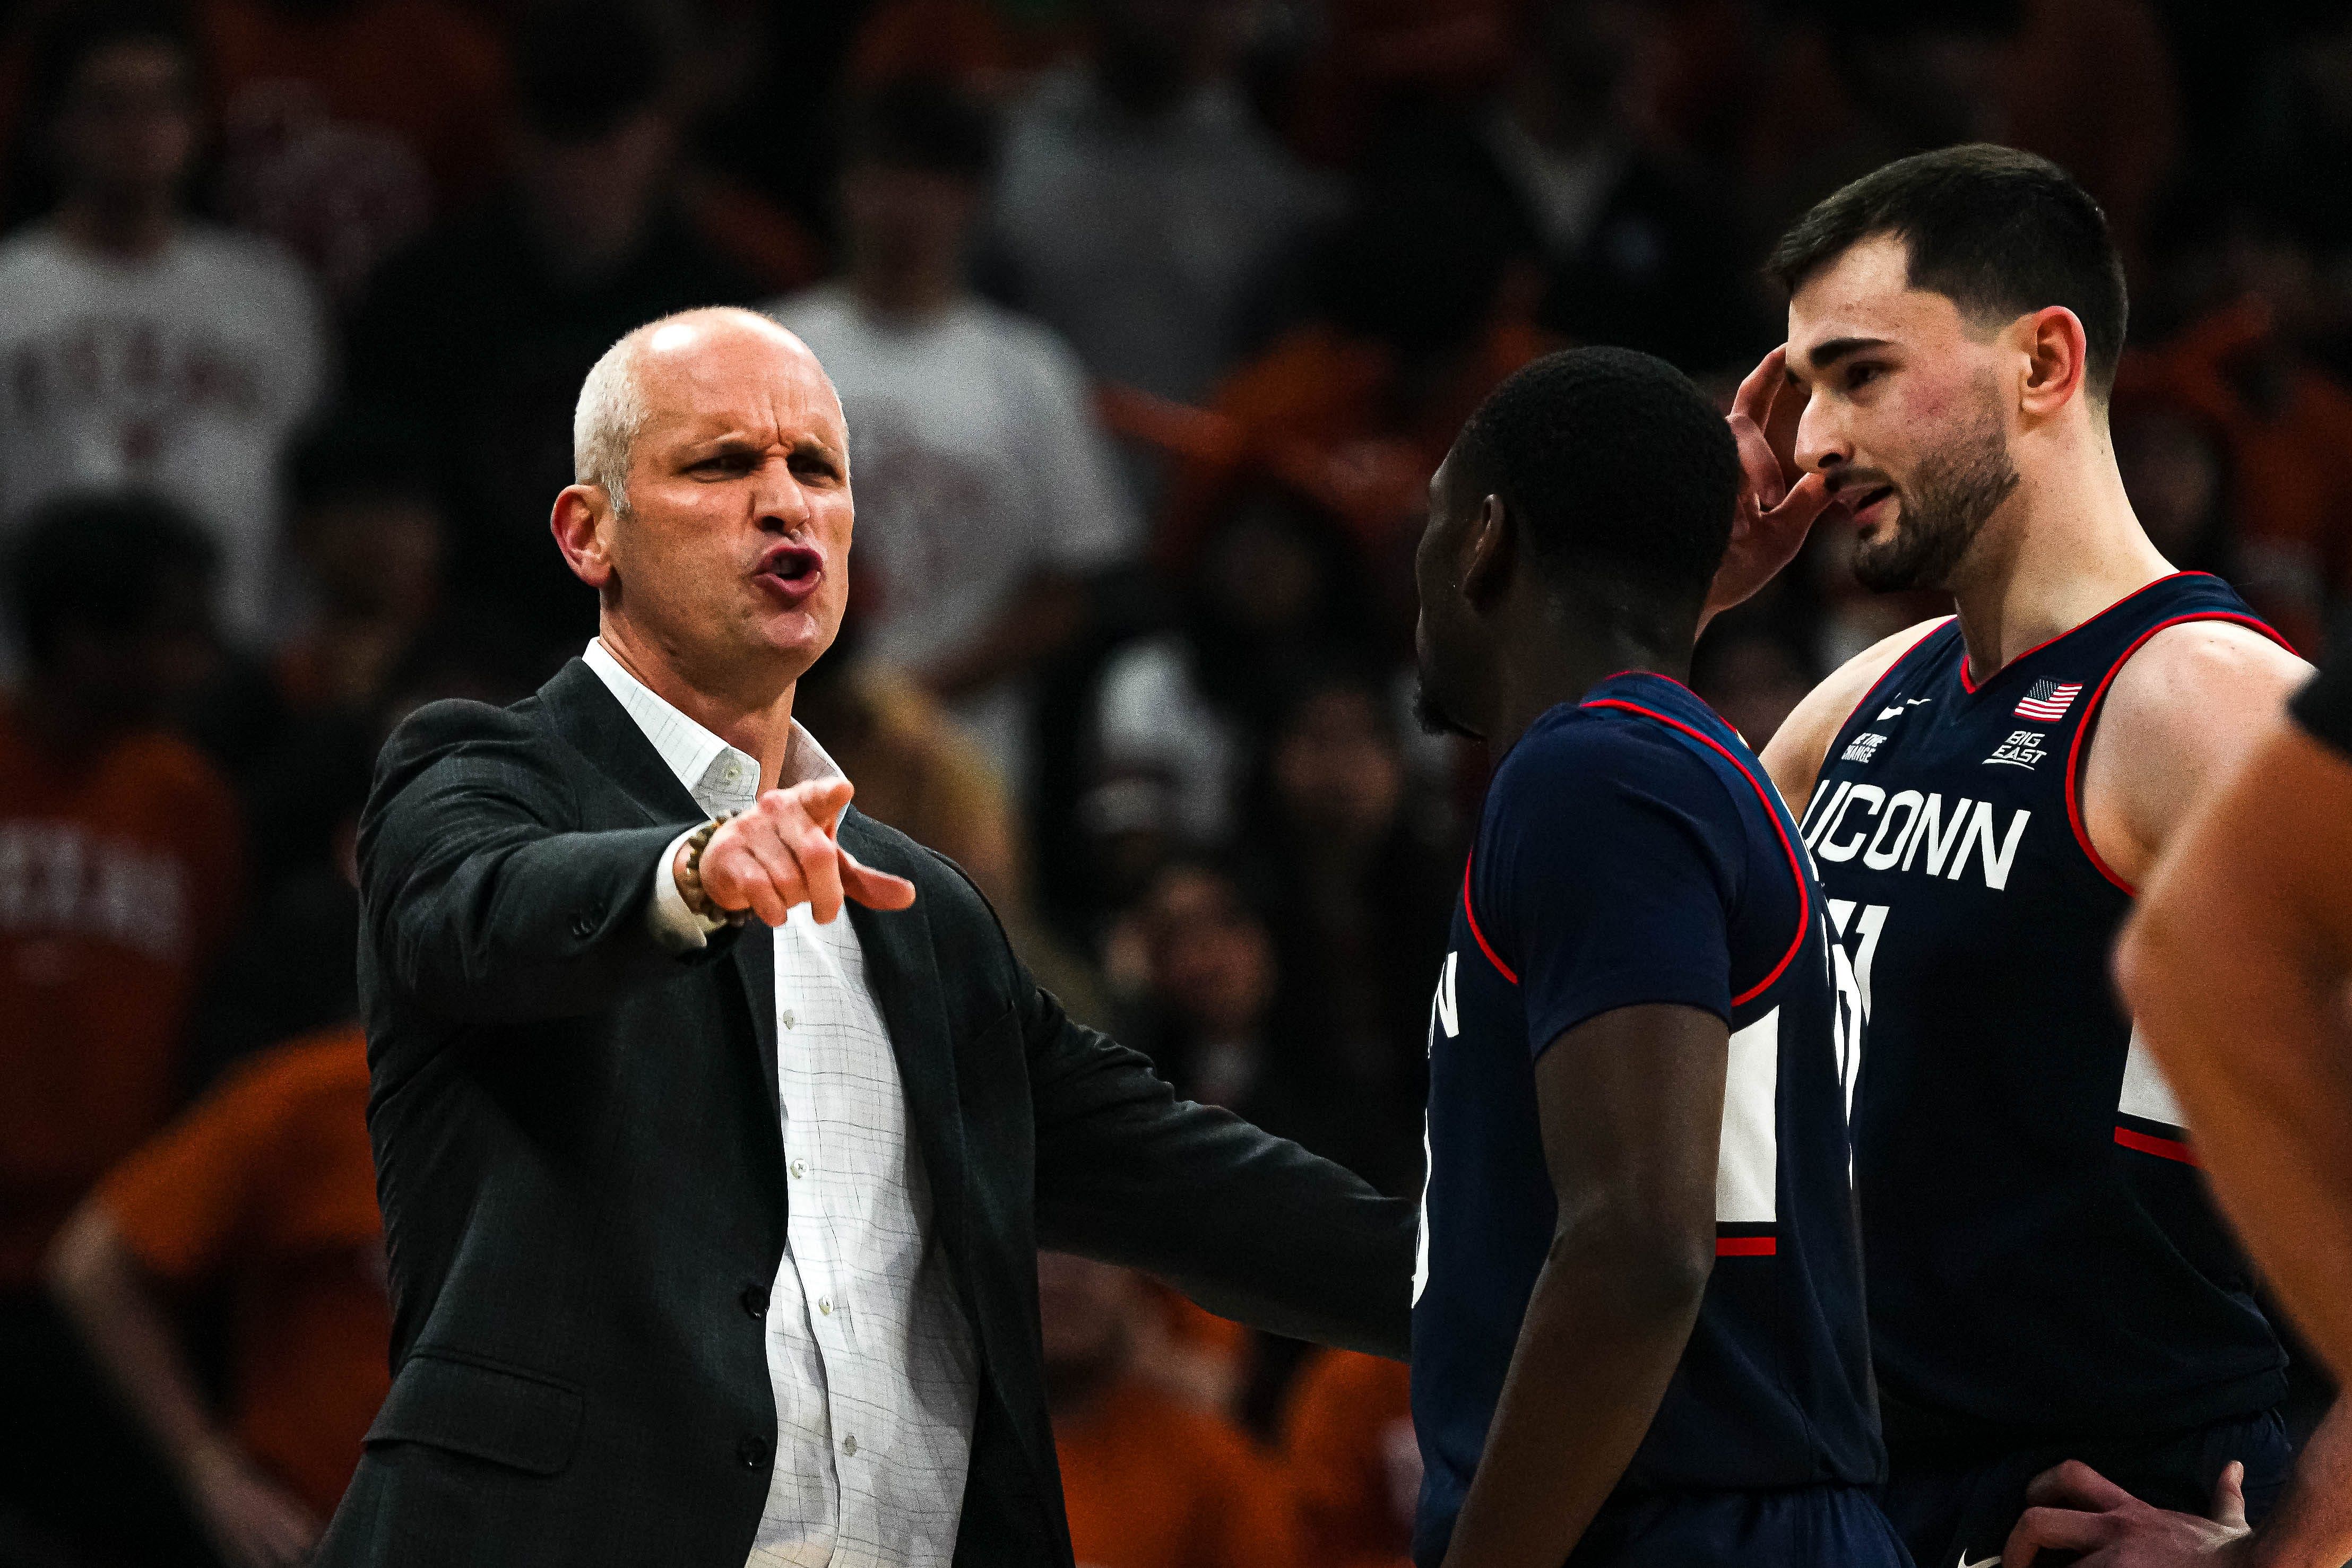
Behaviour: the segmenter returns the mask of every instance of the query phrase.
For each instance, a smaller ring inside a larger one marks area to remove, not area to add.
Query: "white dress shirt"
[[[803,902],[773,931],[778,1062],[789,1206],[787,1240],[766,1312],[766,1354],[779,1427],[772,1474],[748,1568],[948,1568],[958,1532],[977,1394],[976,1354],[930,1228],[931,1198],[889,1038],[867,985],[863,951],[847,916],[819,925]],[[758,797],[759,765],[639,683],[597,640],[583,655],[702,809],[712,814],[748,809]],[[665,852],[649,919],[672,946],[701,946],[706,930],[685,907],[670,873],[676,844]],[[779,785],[840,777],[838,767],[795,722]]]

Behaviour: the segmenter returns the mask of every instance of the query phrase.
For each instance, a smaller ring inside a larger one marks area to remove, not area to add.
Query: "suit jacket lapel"
[[[963,1280],[965,1151],[954,1056],[926,907],[921,900],[906,912],[877,912],[852,902],[847,907],[865,957],[867,984],[887,1026],[901,1077],[909,1119],[931,1188],[934,1224],[947,1250],[968,1315],[972,1310]],[[912,877],[918,869],[859,812],[850,810],[840,825],[839,841],[868,866]]]
[[[703,810],[602,679],[582,660],[574,657],[538,694],[564,738],[646,811],[649,821],[670,820],[685,824],[702,819]],[[755,922],[736,939],[724,963],[731,964],[744,988],[760,1051],[763,1082],[779,1127],[782,1120],[772,935]]]
[[[537,694],[565,739],[646,812],[650,821],[676,820],[684,824],[701,819],[703,812],[651,742],[598,675],[580,658],[569,661]]]

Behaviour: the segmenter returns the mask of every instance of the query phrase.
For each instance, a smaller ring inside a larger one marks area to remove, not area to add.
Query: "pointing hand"
[[[751,810],[719,826],[705,849],[699,864],[702,887],[717,908],[730,912],[748,910],[768,926],[783,925],[793,904],[807,903],[817,923],[829,923],[841,914],[846,898],[875,910],[902,910],[914,904],[917,889],[906,879],[866,867],[836,841],[839,821],[855,791],[845,779],[765,791]]]

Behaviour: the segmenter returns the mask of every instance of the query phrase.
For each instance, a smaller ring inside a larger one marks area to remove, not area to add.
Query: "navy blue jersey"
[[[2260,1411],[2281,1397],[2283,1353],[2251,1293],[2247,1268],[2209,1203],[2173,1099],[2115,998],[2108,955],[2134,894],[2097,856],[2084,828],[2080,794],[2088,739],[2115,673],[2158,630],[2187,621],[2230,620],[2268,632],[2218,578],[2187,573],[2158,580],[1975,685],[1956,621],[1941,623],[1898,660],[1836,735],[1803,821],[1837,938],[1866,1018],[1853,1131],[1874,1355],[1890,1409],[1915,1407],[1938,1430],[2015,1437],[2146,1434]]]
[[[1731,1028],[1717,1181],[1717,1260],[1684,1358],[1617,1494],[1873,1483],[1881,1476],[1853,1214],[1840,1029],[1860,1021],[1834,991],[1822,900],[1795,845],[1795,823],[1737,733],[1682,685],[1656,674],[1626,674],[1539,717],[1496,768],[1456,912],[1430,1025],[1429,1171],[1414,1289],[1412,1404],[1425,1473],[1413,1555],[1425,1565],[1441,1560],[1482,1449],[1558,1213],[1538,1128],[1534,1062],[1565,1030],[1616,1008],[1660,1002],[1702,1008]]]

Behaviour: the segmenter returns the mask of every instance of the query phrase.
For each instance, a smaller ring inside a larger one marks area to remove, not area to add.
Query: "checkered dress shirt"
[[[977,1395],[976,1354],[930,1228],[931,1198],[888,1035],[867,987],[863,951],[847,917],[819,925],[803,903],[773,934],[778,1060],[789,1204],[787,1240],[766,1312],[766,1353],[779,1428],[773,1471],[748,1568],[948,1568],[957,1539]],[[597,640],[583,655],[702,809],[710,813],[748,809],[758,796],[758,765],[638,682]],[[707,936],[665,872],[649,915],[658,935],[676,946],[699,946]],[[840,776],[839,768],[804,729],[794,724],[779,786]]]

